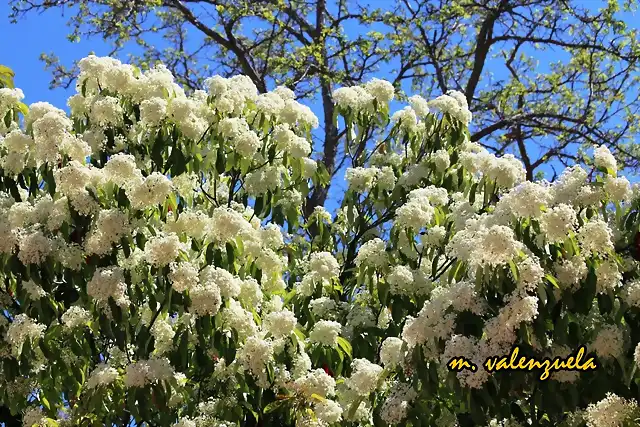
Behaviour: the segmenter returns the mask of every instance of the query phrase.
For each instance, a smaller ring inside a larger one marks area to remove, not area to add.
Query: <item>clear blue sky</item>
[[[69,64],[87,55],[92,50],[99,55],[108,53],[110,47],[98,38],[73,44],[65,39],[70,30],[66,25],[67,18],[63,18],[57,10],[38,15],[33,13],[26,19],[21,20],[16,24],[10,24],[7,17],[11,11],[7,0],[2,0],[0,4],[0,32],[3,36],[4,43],[0,43],[0,63],[13,69],[16,74],[15,82],[25,93],[25,103],[28,104],[39,101],[46,101],[60,108],[66,108],[66,99],[74,92],[61,89],[49,90],[50,73],[44,70],[44,64],[39,59],[40,54],[54,52],[59,56],[64,64]]]

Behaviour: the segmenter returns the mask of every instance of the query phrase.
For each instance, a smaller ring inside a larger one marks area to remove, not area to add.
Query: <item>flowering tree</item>
[[[261,95],[248,77],[211,77],[203,90],[187,96],[163,65],[144,72],[113,59],[90,57],[81,60],[77,94],[69,98],[70,115],[46,103],[35,103],[23,112],[20,89],[0,88],[0,275],[0,414],[7,425],[290,426],[372,425],[451,426],[635,426],[640,377],[635,368],[640,359],[640,289],[634,240],[638,225],[638,194],[624,177],[617,177],[616,161],[606,147],[596,147],[592,174],[577,166],[567,169],[554,184],[526,181],[523,165],[512,156],[496,157],[469,139],[470,114],[464,96],[454,91],[429,101],[414,95],[406,108],[390,115],[388,105],[395,95],[392,85],[380,80],[335,90],[336,125],[345,130],[349,188],[335,217],[319,206],[307,219],[301,212],[309,187],[328,183],[327,170],[310,159],[310,133],[319,120],[284,87]],[[447,361],[460,355],[480,366],[487,357],[507,354],[514,344],[531,357],[566,356],[584,344],[600,366],[589,372],[555,372],[544,382],[533,372],[449,371]],[[365,143],[372,134],[377,140],[375,146]]]
[[[205,89],[204,80],[214,73],[246,74],[261,92],[282,84],[322,110],[321,128],[314,133],[321,160],[331,175],[341,179],[346,154],[342,148],[345,130],[334,126],[335,103],[331,93],[336,87],[359,85],[381,73],[398,88],[402,87],[430,99],[453,88],[463,93],[474,116],[469,138],[495,154],[514,153],[522,161],[529,179],[547,170],[570,165],[587,160],[583,153],[593,145],[607,145],[617,159],[621,170],[636,172],[640,169],[640,150],[636,142],[640,120],[640,47],[636,17],[638,0],[437,0],[365,1],[347,0],[8,0],[13,21],[44,13],[62,13],[68,20],[70,42],[96,39],[107,42],[113,55],[125,55],[142,68],[161,61],[186,89]],[[41,54],[52,75],[51,86],[72,87],[79,71],[77,64],[62,63],[53,51]],[[327,200],[328,186],[313,187],[305,204],[308,214]]]

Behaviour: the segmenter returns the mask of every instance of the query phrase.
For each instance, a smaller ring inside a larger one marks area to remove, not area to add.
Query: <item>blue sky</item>
[[[0,43],[0,63],[9,67],[16,73],[15,84],[25,92],[25,103],[29,104],[38,101],[46,101],[60,108],[65,108],[67,99],[73,92],[61,89],[49,90],[50,74],[44,70],[44,64],[39,59],[40,54],[54,52],[60,57],[63,63],[68,64],[87,55],[92,50],[99,54],[107,54],[110,47],[98,38],[74,44],[67,41],[66,36],[70,31],[66,24],[67,18],[63,18],[57,10],[38,15],[33,14],[15,24],[10,24],[7,17],[10,12],[7,0],[0,2],[0,33],[4,35],[4,41],[13,40],[13,43]]]

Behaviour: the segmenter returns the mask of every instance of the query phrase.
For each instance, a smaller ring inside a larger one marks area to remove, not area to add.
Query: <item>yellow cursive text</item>
[[[543,370],[539,378],[542,381],[547,380],[552,371],[574,370],[583,371],[595,370],[598,366],[593,357],[589,357],[584,363],[581,363],[586,351],[585,346],[581,346],[575,356],[570,356],[565,359],[558,357],[552,359],[546,358],[539,360],[522,356],[518,360],[519,347],[516,345],[509,356],[495,357],[488,358],[484,364],[485,369],[489,372],[504,370],[523,370],[527,371],[538,370]]]

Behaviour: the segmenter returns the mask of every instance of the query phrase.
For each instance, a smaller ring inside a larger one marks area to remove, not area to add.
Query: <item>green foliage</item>
[[[15,73],[9,68],[3,65],[0,65],[0,88],[14,88],[14,81]]]

